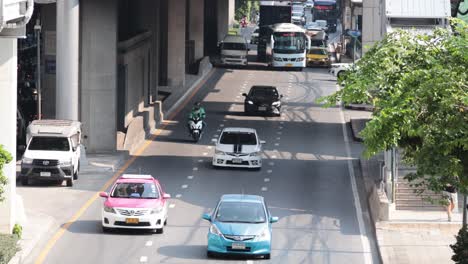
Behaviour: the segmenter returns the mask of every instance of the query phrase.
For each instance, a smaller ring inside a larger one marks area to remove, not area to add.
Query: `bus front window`
[[[306,46],[305,39],[306,41],[304,34],[295,32],[278,32],[273,34],[274,44],[273,51],[276,53],[300,53],[304,52]]]

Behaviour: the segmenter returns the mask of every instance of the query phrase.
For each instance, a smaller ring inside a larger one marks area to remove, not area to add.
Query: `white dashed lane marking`
[[[276,159],[278,157],[276,155],[272,155],[271,157],[272,159]]]
[[[203,155],[206,156],[209,154],[206,152],[204,152]]]
[[[182,196],[181,194],[178,194],[174,197],[179,198],[183,197]]]
[[[175,208],[175,204],[171,204],[170,203],[169,208]]]
[[[223,127],[224,127],[224,124],[221,124],[218,126]]]
[[[202,163],[204,161],[201,159],[197,161],[200,163]]]
[[[194,171],[198,171],[198,167],[194,167],[193,170]]]
[[[141,256],[140,259],[141,264],[142,263],[146,263],[148,261],[148,257],[146,256]]]
[[[149,247],[153,245],[153,241],[147,241],[145,245],[145,246]]]
[[[274,171],[271,170],[267,170],[267,173],[270,174]]]
[[[276,140],[281,140],[281,137],[277,137]]]
[[[277,146],[281,145],[278,143],[273,144],[276,146]]]
[[[187,175],[187,179],[191,179],[190,180],[194,178],[194,176],[193,175],[189,175],[188,177]]]
[[[266,187],[262,187],[261,190],[265,192],[266,191],[269,189]]]
[[[270,182],[270,178],[264,178],[264,182]]]
[[[209,149],[212,149],[212,146],[208,146],[205,148]]]
[[[280,131],[276,133],[279,135],[282,135],[282,132]]]
[[[189,187],[187,186],[189,185],[185,184],[180,187],[183,189],[185,189]]]
[[[269,162],[270,167],[271,166],[274,166],[276,164],[273,162]]]

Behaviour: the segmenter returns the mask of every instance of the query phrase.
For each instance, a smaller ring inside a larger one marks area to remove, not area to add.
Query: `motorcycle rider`
[[[196,102],[193,107],[190,113],[189,112],[188,120],[194,120],[198,118],[201,119],[203,123],[203,127],[205,127],[205,123],[203,120],[205,119],[206,115],[205,109],[202,107],[200,102]],[[189,129],[189,135],[191,132],[189,123],[187,123],[188,131]]]

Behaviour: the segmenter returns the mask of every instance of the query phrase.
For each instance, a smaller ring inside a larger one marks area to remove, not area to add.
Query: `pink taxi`
[[[99,195],[105,199],[102,211],[102,226],[104,232],[108,231],[113,228],[144,229],[150,229],[156,231],[156,233],[163,233],[163,229],[167,222],[168,212],[168,199],[172,196],[164,192],[159,182],[150,175],[123,174],[112,187],[110,193],[102,192]]]

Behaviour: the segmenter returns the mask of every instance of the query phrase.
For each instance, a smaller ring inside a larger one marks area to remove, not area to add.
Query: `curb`
[[[373,112],[374,111],[374,107],[372,105],[362,104],[349,104],[344,106],[346,109],[357,110]]]

